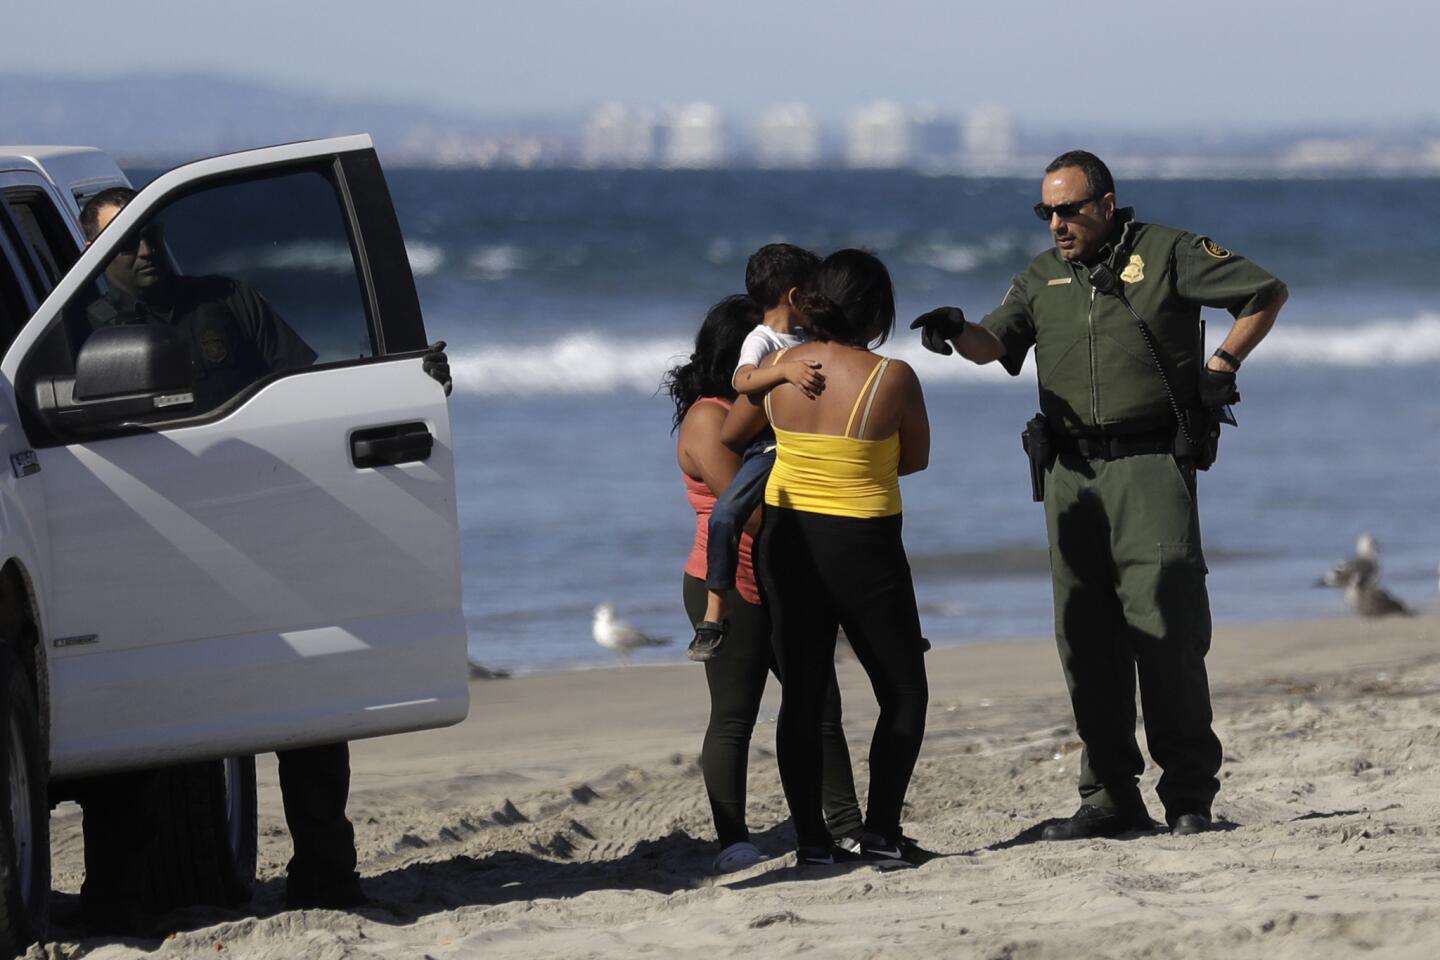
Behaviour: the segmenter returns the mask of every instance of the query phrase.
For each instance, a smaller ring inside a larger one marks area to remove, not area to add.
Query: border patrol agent
[[[1270,329],[1288,294],[1284,283],[1209,238],[1136,220],[1131,209],[1117,207],[1112,176],[1097,156],[1073,150],[1048,165],[1036,214],[1048,222],[1056,247],[1037,257],[980,325],[967,322],[958,308],[942,307],[915,320],[926,348],[984,364],[996,360],[1017,376],[1029,349],[1035,348],[1041,413],[1026,429],[1037,498],[1044,500],[1050,550],[1057,644],[1083,749],[1077,814],[1044,828],[1047,841],[1114,835],[1152,825],[1137,782],[1145,766],[1135,737],[1137,672],[1149,750],[1162,771],[1157,791],[1174,834],[1208,831],[1222,753],[1215,735],[1204,658],[1210,646],[1211,623],[1197,510],[1195,470],[1209,468],[1228,405],[1239,401],[1234,372]],[[1221,347],[1202,365],[1201,306],[1225,308],[1236,319]]]
[[[88,306],[87,313],[92,327],[152,323],[181,328],[191,345],[195,413],[208,411],[272,372],[308,367],[316,360],[316,354],[275,311],[260,293],[241,280],[223,276],[194,277],[171,275],[145,298],[138,298],[112,281],[106,294]]]

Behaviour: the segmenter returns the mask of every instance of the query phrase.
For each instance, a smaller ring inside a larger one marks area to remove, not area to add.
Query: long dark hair
[[[675,404],[672,432],[679,427],[688,411],[700,397],[717,396],[733,401],[737,395],[732,382],[742,343],[750,331],[762,321],[763,313],[758,303],[746,294],[728,296],[710,308],[696,335],[695,348],[688,361],[669,370],[662,380],[662,388],[668,392]]]
[[[893,332],[895,321],[894,289],[889,272],[882,262],[872,254],[859,249],[842,249],[825,258],[801,291],[797,305],[814,337],[822,341],[832,341],[859,347],[875,347],[885,342]]]

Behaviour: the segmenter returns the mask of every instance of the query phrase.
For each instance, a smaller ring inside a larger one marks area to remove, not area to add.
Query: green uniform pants
[[[1192,465],[1166,454],[1135,455],[1106,462],[1063,453],[1048,471],[1045,496],[1058,650],[1071,698],[1079,737],[1084,742],[1079,787],[1082,802],[1138,817],[1146,815],[1137,782],[1145,766],[1135,737],[1137,673],[1149,751],[1163,772],[1157,788],[1169,823],[1185,813],[1210,814],[1222,749],[1211,728],[1212,716],[1204,658],[1210,646],[1211,626]]]

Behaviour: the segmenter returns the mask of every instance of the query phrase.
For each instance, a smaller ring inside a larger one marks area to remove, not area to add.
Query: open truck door
[[[51,776],[68,777],[387,734],[458,722],[468,708],[465,631],[461,610],[453,459],[445,391],[420,369],[426,338],[405,249],[380,165],[367,135],[270,147],[193,163],[160,176],[124,207],[39,307],[0,364],[0,387],[23,423],[24,443],[9,444],[15,486],[44,501],[37,540],[45,584],[40,603],[49,683]]]

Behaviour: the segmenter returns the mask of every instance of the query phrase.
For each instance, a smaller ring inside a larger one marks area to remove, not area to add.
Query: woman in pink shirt
[[[762,603],[753,568],[751,534],[743,535],[735,589],[729,596],[729,630],[722,654],[704,663],[711,708],[700,761],[721,850],[715,861],[716,872],[732,872],[766,858],[751,842],[745,818],[747,764],[750,741],[768,674],[775,671],[770,618]],[[706,536],[710,511],[717,496],[728,486],[740,465],[740,456],[720,442],[721,427],[736,395],[731,382],[742,340],[761,321],[761,308],[747,295],[730,296],[710,309],[696,337],[694,354],[666,375],[665,385],[675,405],[674,427],[678,430],[678,461],[690,503],[696,514],[696,537],[685,567],[683,597],[692,625],[700,623],[706,610]],[[856,843],[862,824],[841,719],[840,699],[832,668],[824,717],[822,781],[823,805],[827,827],[842,848]]]

